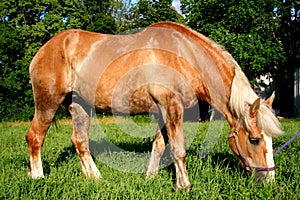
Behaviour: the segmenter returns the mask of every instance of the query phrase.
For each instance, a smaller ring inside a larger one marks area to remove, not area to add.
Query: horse
[[[157,174],[161,157],[165,149],[167,141],[169,142],[176,172],[176,188],[191,188],[186,167],[186,150],[183,129],[183,115],[185,109],[193,107],[199,100],[203,100],[219,111],[226,119],[230,127],[228,142],[229,146],[237,157],[242,168],[251,173],[255,173],[255,178],[270,181],[275,180],[275,168],[272,150],[272,138],[283,133],[281,126],[272,109],[274,94],[264,101],[254,92],[247,78],[234,58],[221,46],[212,40],[184,25],[171,22],[161,22],[149,26],[137,33],[125,35],[114,35],[95,33],[82,30],[66,30],[56,35],[40,48],[30,63],[29,71],[33,92],[35,107],[35,113],[26,136],[29,153],[28,175],[35,179],[44,177],[41,158],[41,149],[47,132],[57,110],[68,94],[72,94],[73,101],[69,106],[73,126],[71,140],[80,158],[83,173],[85,177],[98,179],[102,177],[92,158],[89,148],[88,134],[90,123],[90,108],[94,107],[105,112],[135,114],[151,112],[158,113],[161,117],[159,121],[150,156],[145,172],[147,176],[152,176]]]

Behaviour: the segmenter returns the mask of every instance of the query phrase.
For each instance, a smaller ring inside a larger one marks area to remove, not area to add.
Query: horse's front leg
[[[69,110],[72,116],[73,130],[71,139],[73,144],[75,147],[78,154],[79,155],[82,167],[82,171],[85,176],[85,177],[92,178],[101,178],[100,172],[96,166],[90,153],[89,147],[89,143],[88,134],[90,123],[90,117],[87,112],[84,108],[85,107],[77,103],[74,102],[69,106]]]
[[[166,122],[167,131],[172,153],[174,159],[174,163],[176,172],[176,186],[178,189],[185,188],[190,189],[191,185],[188,176],[186,168],[186,151],[184,139],[183,128],[183,109],[184,111],[182,104],[176,99],[172,99],[170,103],[170,105],[167,109]]]

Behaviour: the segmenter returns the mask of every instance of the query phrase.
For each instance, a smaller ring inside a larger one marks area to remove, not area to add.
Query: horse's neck
[[[198,33],[194,33],[196,42],[190,41],[186,46],[190,48],[182,48],[181,53],[187,60],[191,65],[196,67],[198,72],[199,89],[199,93],[200,99],[203,99],[220,112],[224,117],[229,111],[228,107],[231,93],[231,86],[235,73],[236,68],[240,68],[236,62],[231,55],[220,46],[216,43],[208,38]],[[188,36],[185,38],[189,38]]]
[[[205,80],[204,83],[205,87],[204,91],[205,93],[204,97],[202,96],[199,98],[203,99],[222,114],[224,116],[229,115],[230,113],[229,104],[231,92],[231,86],[234,74],[234,73],[228,70],[228,72],[224,71],[224,69],[221,70],[216,68],[217,69],[209,69],[205,72],[204,72],[203,76]]]

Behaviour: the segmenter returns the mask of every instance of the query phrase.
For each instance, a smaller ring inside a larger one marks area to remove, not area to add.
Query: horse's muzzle
[[[275,170],[271,170],[267,171],[268,170],[263,170],[259,171],[255,170],[254,173],[254,180],[259,182],[260,181],[273,182],[275,179]]]

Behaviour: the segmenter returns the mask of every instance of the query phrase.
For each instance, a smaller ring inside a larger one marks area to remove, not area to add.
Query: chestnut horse
[[[159,124],[146,171],[146,175],[155,175],[158,171],[160,159],[165,149],[166,144],[165,137],[169,141],[176,171],[176,188],[191,187],[186,168],[186,152],[183,133],[183,113],[186,108],[192,107],[200,100],[204,100],[219,111],[227,120],[230,126],[228,141],[230,147],[239,159],[242,166],[245,170],[255,172],[255,177],[269,181],[273,180],[275,175],[272,145],[272,137],[282,134],[281,126],[272,111],[273,95],[265,101],[261,100],[251,88],[248,80],[232,56],[220,46],[208,38],[182,25],[169,22],[162,22],[150,26],[138,33],[129,35],[110,35],[94,33],[80,30],[69,30],[59,33],[50,40],[40,49],[31,62],[29,70],[33,89],[35,108],[35,114],[26,136],[29,152],[29,175],[34,179],[44,177],[41,158],[41,149],[47,131],[58,108],[68,94],[73,93],[73,100],[69,108],[72,118],[73,130],[71,139],[81,160],[82,172],[86,177],[95,178],[101,178],[100,173],[93,160],[89,149],[88,134],[90,119],[90,108],[94,107],[103,111],[134,114],[152,112],[160,113],[163,124]]]

